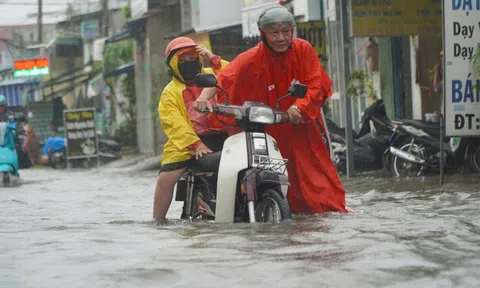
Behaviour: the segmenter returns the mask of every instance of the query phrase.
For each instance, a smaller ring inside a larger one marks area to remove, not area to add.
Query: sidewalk
[[[102,166],[102,168],[105,168],[113,170],[120,170],[123,172],[133,172],[153,170],[160,170],[160,163],[163,155],[158,155],[154,156],[150,155],[130,155],[123,159],[112,162]]]

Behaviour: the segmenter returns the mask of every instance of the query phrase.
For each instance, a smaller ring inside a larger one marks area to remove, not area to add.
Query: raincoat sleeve
[[[213,56],[210,62],[210,67],[212,68],[205,68],[204,71],[205,72],[213,74],[216,76],[218,76],[218,74],[231,62],[226,61],[221,59],[220,56]]]
[[[243,103],[243,98],[241,93],[237,93],[239,83],[243,83],[244,78],[242,77],[249,73],[244,68],[248,66],[249,60],[246,54],[240,54],[236,59],[224,67],[223,66],[221,71],[217,76],[218,83],[229,95],[229,103],[235,105]],[[235,124],[235,120],[231,118],[218,115],[214,113],[209,113],[209,119],[215,128],[224,128],[228,134],[231,135],[241,131],[238,127],[230,126]],[[216,95],[217,103],[225,103],[226,95],[219,88]],[[245,73],[241,73],[242,70]]]
[[[309,43],[305,43],[302,47],[304,58],[302,63],[308,63],[304,66],[305,83],[303,84],[307,85],[308,89],[306,96],[302,99],[297,99],[294,104],[298,107],[304,116],[308,117],[308,120],[314,121],[318,115],[321,108],[327,99],[332,93],[331,86],[332,82],[326,71],[322,68],[316,52]]]
[[[160,99],[158,110],[160,120],[164,131],[169,140],[181,151],[200,140],[201,139],[197,136],[189,119],[182,116],[184,113],[180,112],[185,108],[179,105],[184,103],[178,103],[177,99],[167,91],[164,91]]]

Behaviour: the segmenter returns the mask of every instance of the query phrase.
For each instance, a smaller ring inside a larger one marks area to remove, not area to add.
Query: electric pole
[[[38,43],[41,44],[42,42],[42,36],[43,32],[42,29],[42,0],[38,0]]]
[[[108,0],[102,0],[103,19],[102,23],[103,29],[103,37],[107,37],[109,33],[108,32],[109,25],[108,21],[109,15],[108,4]]]
[[[349,12],[348,14],[349,6],[349,0],[341,0],[340,11],[341,21],[342,25],[343,41],[344,72],[345,82],[345,92],[349,84],[350,78],[350,33],[349,27],[350,25]],[[345,97],[344,107],[346,124],[345,130],[346,138],[346,145],[347,177],[349,178],[354,177],[355,173],[354,164],[353,143],[352,110],[352,105],[350,97],[346,96]]]

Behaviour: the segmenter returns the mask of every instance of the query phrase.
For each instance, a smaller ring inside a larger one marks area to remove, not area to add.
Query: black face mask
[[[178,64],[180,74],[185,81],[193,81],[195,77],[199,72],[200,74],[200,65],[198,60],[193,60],[195,61],[186,61]]]

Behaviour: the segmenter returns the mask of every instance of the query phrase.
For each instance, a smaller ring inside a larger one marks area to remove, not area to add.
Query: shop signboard
[[[480,44],[480,1],[454,0],[444,1],[444,75],[444,106],[445,128],[445,136],[449,137],[456,136],[480,136],[480,79],[478,71],[478,66],[472,65],[472,60],[475,54],[479,54]]]
[[[64,110],[64,119],[66,135],[67,157],[67,162],[70,160],[96,157],[99,158],[98,145],[98,139],[95,126],[95,108],[84,108],[82,109]]]
[[[352,36],[357,37],[388,37],[414,35],[427,35],[440,36],[442,33],[442,1],[438,0],[397,0],[393,1],[385,0],[351,0],[352,20]]]

